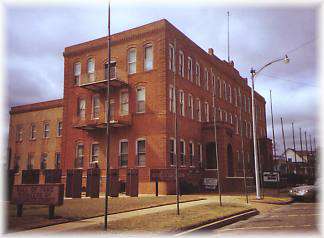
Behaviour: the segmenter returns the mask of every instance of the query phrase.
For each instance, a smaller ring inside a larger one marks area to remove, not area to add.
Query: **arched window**
[[[129,48],[128,55],[128,72],[129,74],[133,74],[136,73],[136,50],[135,48],[131,48],[130,50]]]
[[[87,67],[88,81],[90,82],[94,82],[95,80],[95,62],[93,58],[89,58],[87,62]]]
[[[145,71],[152,70],[153,68],[153,46],[150,44],[149,44],[144,47],[144,69]]]
[[[83,167],[84,153],[84,147],[83,143],[79,142],[78,144],[77,142],[76,149],[76,154],[74,166],[76,168],[81,168]]]

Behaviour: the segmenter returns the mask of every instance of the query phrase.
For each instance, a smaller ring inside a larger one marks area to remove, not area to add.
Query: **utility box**
[[[119,181],[119,170],[117,169],[110,169],[109,172],[109,195],[112,197],[118,197],[119,195],[119,190],[120,186]]]
[[[22,184],[39,184],[40,170],[38,169],[32,169],[28,170],[22,170]]]
[[[66,185],[66,197],[79,198],[81,198],[82,186],[82,169],[69,169],[67,170]]]
[[[61,183],[62,170],[60,169],[46,169],[45,172],[45,184],[52,183]]]
[[[100,184],[100,169],[98,168],[92,168],[87,170],[87,179],[86,192],[86,196],[88,197],[95,198],[99,198]]]
[[[126,184],[126,194],[127,196],[136,197],[138,196],[138,169],[130,169],[127,171]]]

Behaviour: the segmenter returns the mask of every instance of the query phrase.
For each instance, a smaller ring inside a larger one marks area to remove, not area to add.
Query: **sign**
[[[14,185],[13,187],[11,203],[23,205],[23,204],[40,205],[49,205],[54,206],[63,204],[64,188],[64,184],[24,184],[20,185]]]
[[[215,178],[204,178],[203,184],[205,187],[205,189],[216,189],[217,183],[217,179]]]
[[[280,180],[279,172],[263,172],[263,181],[266,182],[279,182]]]

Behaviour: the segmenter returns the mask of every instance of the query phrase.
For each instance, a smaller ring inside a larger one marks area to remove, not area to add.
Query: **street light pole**
[[[260,184],[259,169],[258,154],[257,150],[256,131],[255,113],[254,86],[254,80],[257,75],[265,68],[276,62],[283,61],[286,63],[289,63],[289,59],[287,55],[285,55],[285,57],[277,59],[274,60],[266,64],[258,70],[257,71],[252,68],[250,72],[251,74],[251,90],[252,106],[252,110],[253,138],[253,148],[254,152],[255,168],[256,188],[256,199],[260,200],[261,199],[260,192]]]

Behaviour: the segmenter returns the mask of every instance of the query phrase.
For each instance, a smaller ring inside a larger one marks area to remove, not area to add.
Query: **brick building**
[[[63,112],[62,103],[62,99],[12,107],[10,113],[9,149],[9,167],[20,173],[17,176],[21,175],[21,170],[34,169],[52,169],[61,167],[61,149],[62,127],[62,118]],[[19,184],[21,179],[16,179]]]
[[[178,144],[180,175],[182,180],[201,188],[204,178],[216,178],[216,171],[213,114],[213,93],[215,87],[216,103],[216,113],[218,140],[218,150],[220,161],[220,175],[224,190],[240,189],[242,185],[243,165],[241,149],[241,130],[243,135],[244,155],[249,177],[253,174],[252,125],[250,87],[234,67],[234,63],[220,60],[211,49],[206,52],[166,20],[160,20],[149,24],[112,35],[111,52],[112,59],[110,72],[111,84],[111,98],[109,103],[111,111],[111,122],[110,164],[111,168],[119,169],[119,178],[122,184],[126,182],[127,169],[136,168],[139,172],[139,193],[155,193],[155,177],[159,176],[159,193],[174,193],[175,189],[174,173],[175,163],[174,123],[175,91],[178,123]],[[79,168],[87,169],[96,163],[102,170],[102,175],[105,175],[106,109],[107,56],[107,37],[98,39],[65,48],[64,55],[64,87],[63,108],[62,169]],[[257,135],[260,147],[267,148],[260,155],[260,159],[264,166],[271,164],[272,156],[271,142],[266,137],[265,99],[256,92],[256,107]],[[106,178],[102,176],[102,189]],[[176,89],[172,83],[175,75]]]

